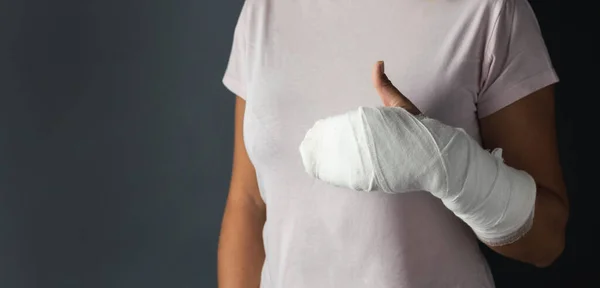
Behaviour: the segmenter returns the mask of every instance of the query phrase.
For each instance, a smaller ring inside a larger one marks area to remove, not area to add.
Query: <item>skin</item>
[[[550,85],[539,90],[484,118],[480,119],[480,132],[482,136],[483,147],[489,149],[499,147],[503,149],[503,157],[506,164],[514,168],[526,171],[533,177],[537,185],[537,190],[534,219],[532,228],[526,235],[515,242],[502,246],[488,246],[493,250],[504,256],[540,267],[546,267],[552,264],[560,255],[564,249],[565,243],[565,233],[569,210],[569,206],[565,186],[559,161],[555,125],[554,86]],[[374,85],[385,106],[402,107],[413,114],[420,114],[419,109],[393,85],[384,72],[384,65],[381,60],[375,65],[372,75]]]
[[[258,288],[260,284],[260,274],[265,256],[263,245],[262,231],[266,218],[266,207],[260,195],[254,168],[247,154],[243,139],[243,121],[246,102],[240,97],[236,97],[235,122],[234,151],[231,182],[222,223],[218,249],[218,288],[237,288],[246,287]]]
[[[556,138],[554,107],[554,86],[547,86],[480,120],[480,129],[484,148],[502,147],[505,164],[529,173],[535,180],[538,187],[533,225],[530,231],[523,237],[509,245],[489,247],[503,256],[541,267],[549,266],[558,258],[564,249],[566,223],[568,219],[569,207],[565,186],[559,162]],[[246,152],[242,131],[245,106],[245,101],[240,97],[236,98],[234,156],[231,182],[220,234],[218,253],[218,280],[220,288],[260,287],[260,274],[265,255],[263,246],[262,231],[266,218],[266,207],[260,195],[254,168]],[[384,65],[381,60],[373,68],[372,79],[376,90],[385,106],[402,107],[415,115],[421,113],[418,108],[393,85],[384,72]]]

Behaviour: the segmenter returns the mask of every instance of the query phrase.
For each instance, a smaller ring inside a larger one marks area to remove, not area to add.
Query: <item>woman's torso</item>
[[[363,106],[381,105],[370,79],[371,68],[378,59],[386,61],[386,71],[392,82],[425,113],[450,125],[461,127],[479,140],[475,100],[480,87],[482,55],[494,8],[494,0],[374,0],[368,1],[346,0],[249,0],[245,7],[247,15],[247,100],[244,133],[248,153],[256,168],[261,194],[267,206],[267,221],[263,232],[266,255],[261,287],[304,288],[333,287],[493,287],[491,274],[469,229],[434,197],[425,192],[391,195],[376,193],[362,193],[330,186],[312,178],[304,172],[298,148],[304,134],[316,120]]]

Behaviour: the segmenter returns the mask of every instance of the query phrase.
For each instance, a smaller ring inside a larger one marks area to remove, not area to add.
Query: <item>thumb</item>
[[[384,105],[388,107],[400,107],[405,109],[411,113],[416,115],[421,113],[418,108],[395,87],[389,79],[385,73],[384,61],[378,61],[375,65],[373,69],[372,76],[374,86],[383,102]]]

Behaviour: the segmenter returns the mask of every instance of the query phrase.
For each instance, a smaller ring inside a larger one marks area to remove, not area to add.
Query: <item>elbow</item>
[[[541,237],[542,241],[536,241],[539,243],[536,245],[537,251],[535,261],[531,261],[530,263],[539,268],[547,268],[556,262],[564,252],[566,244],[566,229],[569,217],[569,205],[565,198],[560,203],[562,205],[551,210],[556,214],[548,218],[553,220],[546,223],[547,229],[543,229],[547,232],[545,237]]]
[[[546,268],[554,264],[561,256],[565,250],[566,242],[566,229],[569,216],[569,211],[568,206],[559,201],[548,201],[548,199],[554,200],[556,198],[544,197],[538,197],[538,201],[536,204],[536,213],[533,220],[533,225],[529,231],[521,238],[515,242],[504,246],[496,247],[492,247],[493,250],[509,258],[540,268]],[[543,193],[541,196],[548,195]]]
[[[546,268],[550,266],[555,263],[558,258],[562,255],[565,248],[565,244],[564,237],[559,237],[559,241],[555,240],[554,243],[550,243],[544,251],[540,251],[539,256],[535,260],[530,263],[536,267],[541,268]]]
[[[545,237],[544,241],[529,239],[523,238],[524,242],[518,242],[504,246],[489,246],[493,250],[504,256],[533,266],[539,268],[546,268],[554,264],[560,257],[565,249],[564,234],[559,237]]]
[[[552,234],[547,237],[544,243],[538,243],[542,245],[537,245],[538,249],[536,259],[530,263],[539,268],[545,268],[550,266],[556,262],[564,252],[566,244],[566,223],[567,219],[566,215],[558,229],[557,227]]]

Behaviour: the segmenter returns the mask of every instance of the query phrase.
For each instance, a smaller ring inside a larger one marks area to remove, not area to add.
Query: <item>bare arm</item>
[[[529,263],[539,267],[549,266],[562,253],[565,243],[565,232],[569,208],[565,186],[559,162],[555,126],[554,93],[553,86],[548,86],[512,104],[489,116],[482,118],[480,122],[483,141],[484,146],[488,148],[502,147],[503,151],[503,156],[507,165],[526,171],[534,178],[538,187],[533,226],[529,232],[519,240],[509,245],[489,248],[507,257]]]
[[[218,252],[218,280],[220,288],[258,288],[260,284],[260,275],[265,256],[263,246],[262,231],[266,218],[266,207],[260,195],[254,168],[247,154],[242,135],[242,131],[245,106],[245,101],[238,96],[236,100],[234,149],[233,166],[229,192],[222,223]]]

